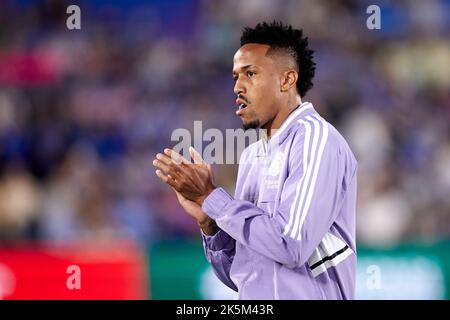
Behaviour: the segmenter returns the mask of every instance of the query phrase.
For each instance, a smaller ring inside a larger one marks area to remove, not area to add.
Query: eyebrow
[[[237,71],[240,70],[245,71],[245,70],[250,68],[251,67],[256,67],[256,66],[249,64],[250,65],[246,65],[237,69],[237,70],[233,70],[232,75],[233,73],[233,76],[237,74]]]

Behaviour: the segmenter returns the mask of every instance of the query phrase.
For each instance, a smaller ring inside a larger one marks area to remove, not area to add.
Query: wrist
[[[214,191],[215,187],[211,187],[205,194],[197,198],[195,202],[201,207],[203,204],[203,203],[208,196]]]
[[[198,224],[202,231],[207,235],[211,236],[215,234],[219,231],[219,228],[216,223],[212,218],[208,217],[201,221],[198,221]]]

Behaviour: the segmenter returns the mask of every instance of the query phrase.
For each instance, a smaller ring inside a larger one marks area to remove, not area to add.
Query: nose
[[[234,93],[236,94],[237,97],[239,94],[244,94],[246,93],[245,88],[243,84],[242,80],[237,79],[235,83],[234,89]]]

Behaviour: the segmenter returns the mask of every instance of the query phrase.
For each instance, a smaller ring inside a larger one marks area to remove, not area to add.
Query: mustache
[[[240,94],[236,96],[238,97],[237,98],[242,100],[247,104],[249,104],[250,103],[246,97]]]

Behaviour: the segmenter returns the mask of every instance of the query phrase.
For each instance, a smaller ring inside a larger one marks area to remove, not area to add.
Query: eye
[[[235,83],[238,79],[238,76],[233,75],[233,80]]]
[[[252,77],[256,74],[255,72],[251,71],[247,71],[247,76],[251,78]]]

